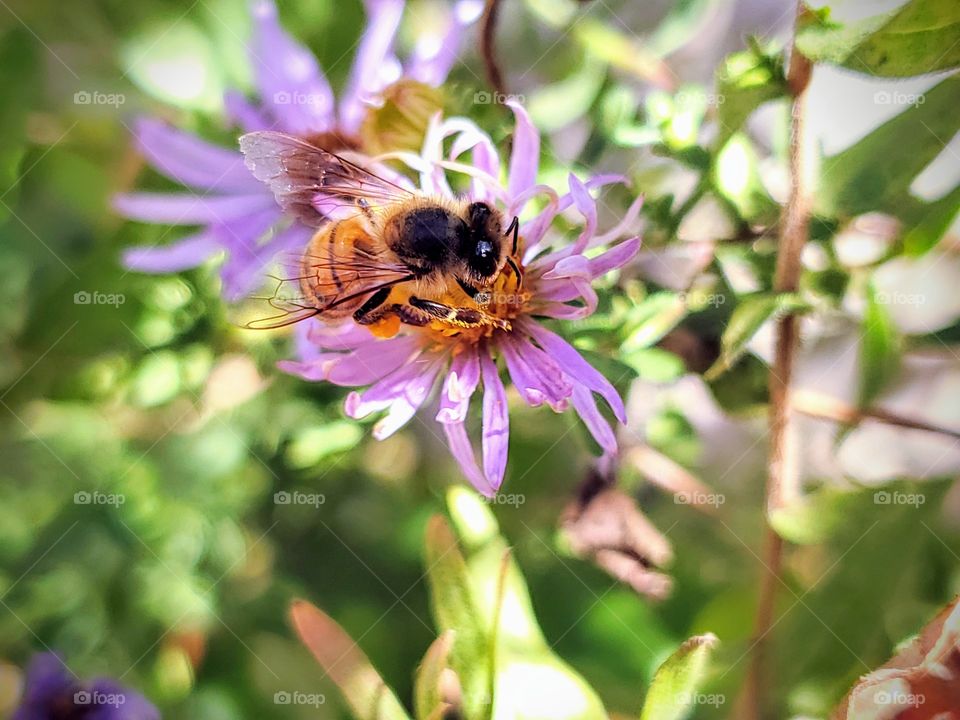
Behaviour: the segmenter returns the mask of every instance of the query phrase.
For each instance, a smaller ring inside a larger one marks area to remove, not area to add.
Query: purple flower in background
[[[381,158],[401,160],[419,174],[419,191],[434,197],[455,197],[446,173],[465,173],[470,179],[469,199],[495,204],[507,218],[520,217],[522,286],[513,273],[501,273],[491,290],[486,311],[504,319],[509,329],[488,327],[451,332],[449,326],[407,327],[391,339],[376,338],[366,327],[350,323],[333,327],[311,319],[298,325],[298,360],[280,363],[283,369],[307,379],[351,387],[370,386],[348,395],[345,411],[354,419],[385,412],[373,430],[375,438],[384,439],[408,422],[429,397],[435,385],[442,385],[437,416],[450,448],[469,481],[483,494],[493,496],[503,481],[507,459],[509,424],[506,389],[496,362],[502,358],[513,385],[530,406],[548,405],[558,413],[572,406],[605,453],[616,452],[615,433],[598,408],[595,394],[603,398],[621,422],[625,421],[624,405],[613,385],[560,336],[545,327],[538,318],[577,319],[592,315],[598,302],[592,281],[627,263],[640,250],[638,237],[617,242],[636,221],[642,201],[638,197],[617,226],[601,234],[597,228],[597,206],[590,190],[625,179],[618,176],[597,176],[583,182],[571,173],[567,194],[537,183],[540,138],[524,109],[511,103],[517,121],[505,188],[500,181],[500,159],[490,138],[468,119],[435,120],[428,131],[421,156],[397,151]],[[482,384],[482,427],[480,463],[465,427],[471,398]],[[561,212],[582,229],[571,243],[553,231],[553,221]],[[537,212],[523,212],[538,195],[546,200]]]
[[[161,716],[157,709],[140,694],[124,687],[107,677],[84,682],[76,679],[55,653],[44,653],[34,656],[27,671],[22,700],[11,720],[159,720]]]
[[[155,119],[140,119],[134,129],[138,147],[157,171],[192,190],[186,193],[130,193],[117,196],[113,204],[119,213],[136,221],[201,227],[197,232],[166,246],[133,248],[124,253],[124,264],[131,269],[153,273],[174,272],[198,266],[221,250],[227,254],[221,272],[226,298],[233,300],[248,294],[262,282],[264,268],[280,253],[302,248],[313,231],[284,217],[269,190],[251,176],[238,150],[216,146]],[[442,84],[456,59],[465,27],[475,19],[482,4],[475,0],[461,0],[453,6],[453,21],[443,37],[422,36],[404,67],[393,53],[393,45],[405,4],[403,0],[364,0],[369,23],[360,42],[346,88],[338,103],[314,56],[281,28],[273,0],[255,0],[252,5],[254,28],[249,54],[259,98],[255,104],[236,92],[228,93],[225,102],[229,118],[247,132],[272,128],[312,139],[331,150],[360,147],[358,132],[368,104],[391,83],[403,77],[434,86]]]

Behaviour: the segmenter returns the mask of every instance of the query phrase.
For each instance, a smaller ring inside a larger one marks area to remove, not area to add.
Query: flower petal
[[[482,440],[483,468],[488,484],[494,491],[500,487],[504,477],[508,454],[509,434],[509,416],[506,392],[495,363],[486,352],[480,352],[481,372],[484,386],[483,405]]]
[[[218,236],[228,251],[228,257],[221,269],[221,276],[224,286],[224,294],[228,300],[234,301],[248,295],[262,285],[265,279],[267,267],[282,253],[302,249],[311,237],[313,230],[298,224],[276,231],[274,235],[262,242],[258,242],[280,219],[279,210],[275,207],[261,213],[252,215],[234,222],[221,225],[217,229]]]
[[[627,423],[624,404],[618,392],[605,376],[588,363],[578,351],[564,339],[531,319],[525,319],[522,324],[522,329],[530,335],[557,363],[567,375],[603,397],[621,423]]]
[[[158,171],[181,184],[203,189],[224,192],[255,193],[262,187],[245,166],[240,151],[215,146],[189,134],[172,128],[161,121],[144,118],[136,122],[134,130],[138,147]]]
[[[616,438],[612,429],[607,421],[599,411],[595,400],[590,390],[583,385],[575,385],[571,399],[573,406],[601,448],[608,452],[616,452],[617,446]]]
[[[474,487],[482,494],[487,497],[492,497],[497,493],[489,484],[478,465],[473,447],[467,434],[465,426],[462,422],[444,424],[443,427],[451,453],[458,463],[465,476]]]
[[[597,215],[596,200],[590,195],[588,187],[571,172],[568,178],[571,197],[575,205],[584,218],[584,228],[577,240],[572,247],[571,253],[579,253],[586,249],[588,243],[593,237],[597,228]]]
[[[415,402],[422,403],[426,396],[420,397],[422,389],[421,379],[428,377],[432,381],[439,369],[438,356],[431,354],[423,354],[393,371],[361,393],[354,392],[348,395],[345,404],[345,412],[352,418],[359,419],[387,408],[395,402],[404,398],[411,403]]]
[[[296,134],[307,134],[327,129],[333,125],[334,99],[333,93],[312,52],[297,42],[280,25],[276,6],[272,0],[255,0],[253,11],[254,23],[253,41],[250,56],[261,101],[268,108],[283,130]]]
[[[606,245],[624,235],[635,224],[644,204],[644,195],[639,195],[630,206],[619,223],[606,232],[595,236],[591,242],[591,247]]]
[[[405,75],[411,78],[435,87],[441,85],[446,79],[458,56],[466,29],[479,18],[483,10],[483,2],[476,0],[461,0],[455,4],[450,22],[444,36],[425,35],[418,38],[411,59],[407,65]]]
[[[178,225],[210,224],[238,218],[275,205],[273,197],[268,193],[215,196],[192,195],[183,193],[154,193],[143,192],[116,195],[113,199],[113,208],[120,214],[128,218],[144,222]]]
[[[411,336],[401,336],[385,340],[379,340],[370,336],[370,340],[348,352],[340,353],[333,352],[320,354],[303,362],[282,361],[277,365],[283,370],[311,381],[326,381],[339,386],[356,387],[366,385],[377,381],[396,371],[400,368],[414,361],[419,351],[419,340]]]
[[[341,97],[339,114],[341,126],[350,132],[358,129],[363,118],[365,100],[383,89],[383,70],[389,59],[404,8],[404,0],[364,0],[367,16],[367,28],[362,36],[345,91]]]
[[[556,412],[563,412],[567,407],[572,387],[560,368],[548,355],[525,339],[514,337],[502,341],[499,345],[504,355],[513,384],[531,406],[536,407],[546,401]]]
[[[226,116],[231,123],[240,127],[246,133],[271,129],[274,125],[264,112],[258,107],[252,103],[238,91],[231,90],[224,93],[224,103]]]
[[[199,266],[223,248],[211,232],[204,231],[186,237],[176,242],[163,246],[129,248],[123,252],[122,264],[129,269],[147,273],[166,273],[177,272]]]
[[[528,115],[521,105],[513,100],[506,103],[514,112],[516,122],[510,164],[508,187],[508,194],[511,199],[515,198],[535,184],[539,166],[540,136]]]
[[[466,417],[470,400],[478,385],[480,378],[480,366],[476,346],[468,345],[459,353],[454,356],[445,381],[436,420],[441,423],[454,423],[463,422]]]
[[[394,433],[410,420],[429,395],[445,359],[445,355],[424,355],[393,372],[362,393],[352,393],[347,397],[344,407],[347,414],[354,418],[362,418],[374,412],[386,409],[388,413],[374,426],[373,434],[376,439],[384,439]]]

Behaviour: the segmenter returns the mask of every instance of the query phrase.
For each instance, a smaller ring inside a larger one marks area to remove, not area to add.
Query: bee
[[[296,137],[271,130],[242,135],[239,146],[252,173],[270,188],[284,211],[316,230],[299,261],[299,291],[303,294],[291,321],[316,316],[332,324],[350,319],[382,337],[394,336],[402,325],[439,328],[450,334],[463,330],[510,330],[510,323],[490,301],[493,291],[519,294],[523,276],[518,258],[519,227],[517,217],[508,226],[502,213],[487,202],[436,197],[409,189],[337,154]]]

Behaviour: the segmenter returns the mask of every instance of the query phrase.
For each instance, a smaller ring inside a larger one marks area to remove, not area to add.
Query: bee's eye
[[[493,244],[488,240],[480,240],[476,246],[475,253],[478,258],[487,258],[492,256],[495,254]]]

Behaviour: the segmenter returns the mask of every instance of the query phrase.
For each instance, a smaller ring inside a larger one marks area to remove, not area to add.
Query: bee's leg
[[[481,310],[474,308],[458,308],[434,301],[422,299],[412,296],[408,300],[413,307],[423,311],[433,318],[447,323],[454,326],[467,328],[491,325],[504,330],[510,330],[511,326],[508,321],[493,316]]]
[[[382,306],[391,292],[392,287],[384,287],[376,292],[358,309],[353,313],[353,318],[358,324],[367,325],[371,324],[384,314]],[[380,309],[379,313],[375,312]]]

